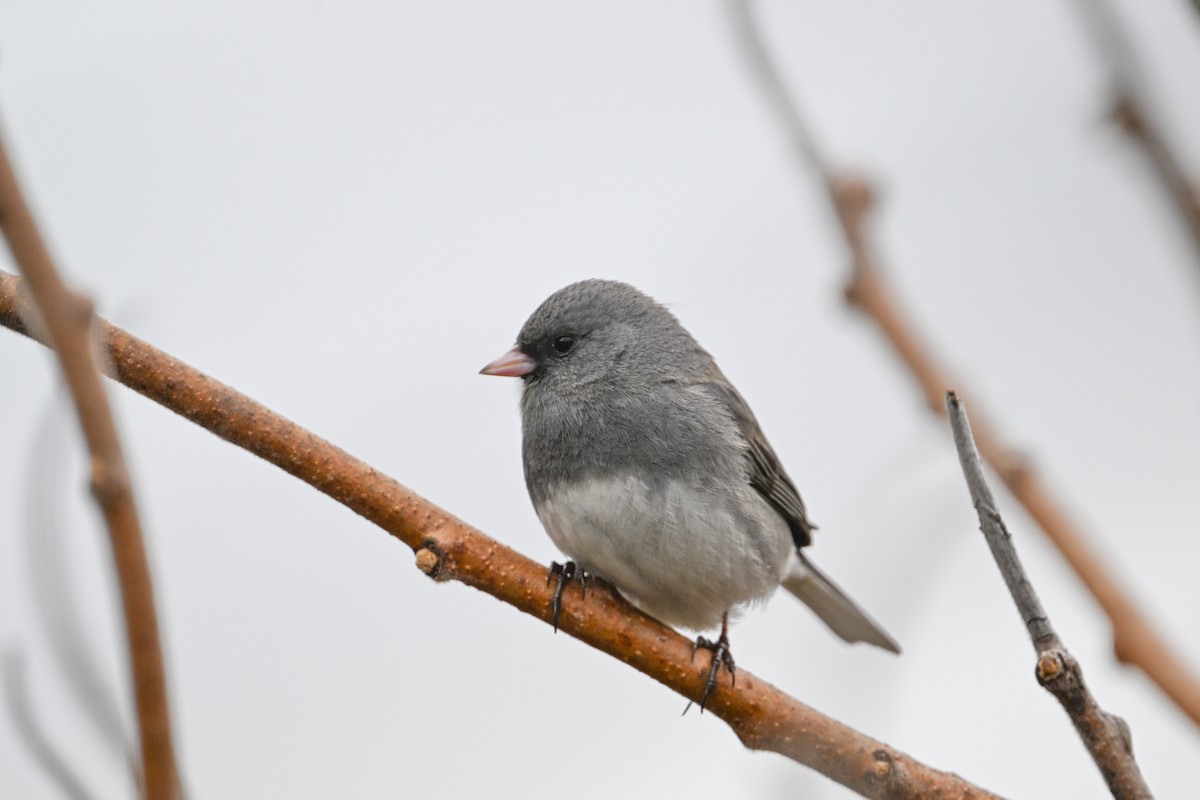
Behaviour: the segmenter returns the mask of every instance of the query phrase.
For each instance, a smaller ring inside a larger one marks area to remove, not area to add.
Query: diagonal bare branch
[[[449,514],[361,461],[260,404],[102,320],[96,327],[113,365],[115,379],[187,419],[292,474],[377,525],[414,550],[418,567],[435,580],[459,580],[549,624],[552,588],[545,582],[546,569]],[[778,753],[809,767],[869,798],[954,798],[960,800],[995,797],[952,774],[940,772],[887,745],[823,715],[744,670],[739,670],[736,686],[719,684],[706,708],[727,723],[746,747]],[[692,642],[630,606],[610,591],[594,588],[583,603],[578,586],[567,587],[558,624],[562,631],[622,661],[687,698],[698,698],[707,676],[708,665],[694,660]],[[0,324],[36,339],[22,320],[18,278],[0,272]]]
[[[98,367],[92,334],[94,317],[91,301],[64,284],[22,193],[6,149],[0,141],[0,228],[20,270],[26,277],[39,320],[44,324],[49,341],[58,358],[76,408],[91,458],[91,488],[106,523],[120,587],[139,729],[143,791],[149,800],[171,800],[179,796],[179,782],[171,734],[165,674],[150,572],[140,523],[121,444]]]
[[[1027,629],[1037,657],[1036,678],[1063,706],[1113,794],[1118,800],[1149,800],[1151,795],[1133,755],[1130,732],[1124,720],[1101,709],[1084,681],[1081,668],[1057,635],[1021,563],[1011,536],[1000,515],[983,473],[983,469],[963,404],[953,391],[948,391],[945,400],[959,460],[987,543]]]
[[[1153,173],[1176,213],[1176,217],[1191,241],[1196,266],[1200,268],[1200,186],[1186,168],[1182,159],[1152,109],[1151,91],[1135,47],[1128,32],[1111,0],[1074,0],[1074,5],[1100,59],[1107,69],[1112,97],[1112,116],[1122,129],[1142,150]],[[1200,0],[1195,1],[1200,8]]]
[[[1200,682],[1145,617],[1109,568],[1090,546],[1089,540],[1037,476],[1031,463],[1004,445],[999,434],[976,414],[975,433],[979,451],[1071,566],[1112,623],[1114,652],[1119,661],[1135,665],[1196,723],[1200,726]],[[867,230],[867,216],[873,204],[873,192],[867,182],[839,173],[819,158],[817,147],[796,148],[798,157],[822,176],[850,256],[850,276],[844,291],[848,302],[875,322],[898,357],[907,365],[931,412],[944,416],[943,394],[953,383],[932,349],[921,338],[882,277],[878,253]],[[803,123],[792,96],[773,87],[784,85],[777,69],[768,58],[748,0],[729,0],[739,36],[756,76],[780,117],[780,125],[796,141],[792,128]],[[798,140],[812,140],[811,133]],[[787,100],[781,107],[778,97]]]

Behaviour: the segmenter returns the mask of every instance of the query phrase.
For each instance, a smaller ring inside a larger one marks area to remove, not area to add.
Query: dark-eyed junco
[[[482,374],[521,377],[524,475],[536,512],[554,543],[574,561],[573,569],[608,580],[634,605],[667,624],[702,632],[721,627],[718,642],[697,641],[715,652],[702,704],[711,691],[722,662],[732,673],[727,634],[729,613],[767,598],[781,585],[805,603],[844,641],[865,642],[899,653],[897,643],[801,552],[813,539],[804,504],[743,398],[671,312],[632,286],[613,281],[589,280],[567,286],[546,299],[520,330],[515,349],[482,368]]]

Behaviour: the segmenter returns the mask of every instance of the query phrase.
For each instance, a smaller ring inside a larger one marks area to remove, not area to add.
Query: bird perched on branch
[[[556,626],[563,581],[588,575],[605,579],[633,604],[666,624],[698,631],[721,630],[715,643],[700,637],[696,645],[714,652],[700,706],[713,691],[721,666],[734,673],[727,632],[730,613],[767,598],[781,585],[805,603],[844,641],[869,643],[898,654],[897,643],[804,555],[813,530],[801,498],[743,398],[671,312],[632,286],[615,281],[589,280],[567,286],[546,299],[522,327],[514,349],[482,368],[482,374],[522,378],[523,459],[526,482],[536,512],[552,540],[572,561],[553,567],[558,576],[553,615]]]

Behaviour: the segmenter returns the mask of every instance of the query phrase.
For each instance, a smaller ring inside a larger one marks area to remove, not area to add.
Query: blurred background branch
[[[179,796],[179,783],[171,732],[165,674],[151,576],[140,523],[121,444],[98,367],[93,336],[94,316],[91,301],[64,285],[22,192],[6,149],[0,141],[0,228],[25,279],[40,324],[44,327],[49,346],[55,351],[77,410],[81,428],[91,456],[91,490],[104,516],[121,593],[138,722],[143,793],[151,800],[172,800]]]
[[[796,102],[767,52],[751,0],[729,0],[733,29],[747,57],[754,78],[766,96],[780,126],[794,146],[798,160],[821,176],[850,254],[850,276],[844,292],[849,303],[874,321],[915,379],[931,412],[944,415],[943,395],[952,384],[931,347],[922,340],[881,277],[879,253],[867,230],[866,217],[873,204],[873,191],[867,182],[841,174],[822,159],[813,134],[806,128]],[[996,432],[977,412],[974,428],[979,451],[1056,547],[1106,613],[1112,625],[1114,652],[1119,661],[1134,665],[1144,672],[1194,723],[1200,725],[1200,684],[1176,653],[1156,631],[1057,500],[1038,478],[1029,462],[1004,445]]]
[[[1074,0],[1074,5],[1100,60],[1105,66],[1111,86],[1113,118],[1142,151],[1192,245],[1195,266],[1200,269],[1200,185],[1188,171],[1180,154],[1172,144],[1162,122],[1153,110],[1152,93],[1136,48],[1126,27],[1111,0]]]
[[[91,794],[43,729],[34,712],[30,689],[25,677],[25,661],[14,648],[0,653],[0,679],[3,683],[3,691],[14,727],[35,761],[63,795],[71,800],[93,800]]]
[[[385,530],[415,551],[418,568],[435,580],[459,580],[549,624],[552,589],[545,579],[547,569],[483,534],[342,450],[256,402],[108,323],[97,320],[99,336],[110,357],[115,379],[165,407],[302,480]],[[995,796],[953,775],[930,768],[907,755],[818,712],[744,670],[739,670],[736,687],[720,685],[708,702],[707,710],[726,722],[747,747],[779,753],[819,772],[864,796],[875,798],[990,798]],[[607,590],[591,589],[584,602],[579,586],[568,586],[557,627],[570,635],[622,661],[689,699],[698,697],[706,679],[707,666],[693,661],[693,642],[634,609]],[[36,339],[21,319],[19,279],[0,272],[0,324]]]
[[[25,527],[32,599],[53,656],[67,687],[110,757],[126,764],[134,787],[141,781],[138,757],[129,737],[121,704],[111,686],[95,650],[83,600],[71,569],[72,546],[65,514],[70,493],[63,484],[70,473],[70,398],[57,396],[46,405],[34,439],[26,477]]]
[[[1131,732],[1124,720],[1102,710],[1084,681],[1081,666],[1061,641],[1021,563],[1011,536],[1000,515],[986,480],[963,403],[951,390],[946,395],[946,405],[961,467],[988,546],[1027,629],[1037,657],[1036,675],[1039,681],[1062,705],[1115,797],[1121,800],[1149,800],[1151,795],[1132,752]]]

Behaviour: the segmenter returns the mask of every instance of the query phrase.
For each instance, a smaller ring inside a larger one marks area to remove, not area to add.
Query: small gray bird
[[[869,643],[898,654],[896,642],[802,554],[814,531],[800,497],[743,398],[671,312],[632,286],[615,281],[589,280],[567,286],[547,298],[522,327],[514,349],[482,368],[482,374],[522,377],[523,462],[527,487],[537,514],[553,542],[573,560],[560,573],[554,608],[555,622],[563,580],[587,574],[608,580],[633,604],[666,624],[700,632],[722,627],[718,641],[696,640],[714,653],[701,707],[712,692],[720,666],[734,673],[727,636],[729,613],[768,599],[780,584],[810,607],[844,641]]]

